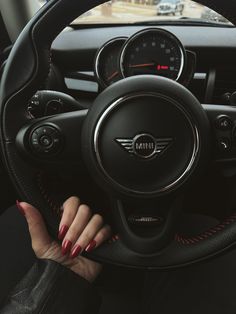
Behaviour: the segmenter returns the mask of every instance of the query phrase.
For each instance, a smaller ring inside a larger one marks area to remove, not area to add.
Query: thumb
[[[27,221],[30,234],[31,238],[32,244],[33,249],[38,257],[40,257],[39,255],[43,254],[43,252],[47,250],[48,246],[52,243],[52,240],[48,233],[47,229],[42,216],[38,210],[36,208],[29,204],[25,202],[17,202],[17,206],[22,213],[24,214]]]

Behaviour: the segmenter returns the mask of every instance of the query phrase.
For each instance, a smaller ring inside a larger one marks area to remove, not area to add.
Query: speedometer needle
[[[135,68],[144,67],[155,66],[155,63],[147,63],[145,64],[139,64],[133,65],[129,65],[129,68]]]
[[[111,80],[119,74],[119,72],[117,71],[115,72],[109,77],[107,79],[109,82]]]

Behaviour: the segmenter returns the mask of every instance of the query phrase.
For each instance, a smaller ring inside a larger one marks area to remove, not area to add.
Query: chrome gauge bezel
[[[175,81],[179,81],[184,71],[185,66],[186,62],[186,52],[180,40],[172,33],[164,29],[156,28],[149,28],[140,31],[136,33],[127,40],[123,46],[120,57],[120,68],[121,74],[123,78],[130,77],[125,75],[125,66],[124,64],[127,51],[130,45],[137,39],[142,36],[155,32],[168,37],[168,39],[174,41],[177,45],[180,52],[181,59],[180,64],[180,69],[176,78]]]
[[[106,83],[102,77],[101,73],[100,72],[100,67],[102,55],[109,49],[109,47],[115,43],[120,41],[121,43],[121,49],[125,42],[127,41],[128,37],[123,36],[121,37],[117,37],[110,40],[105,43],[97,52],[95,58],[94,67],[94,71],[96,79],[102,88],[106,88],[110,85]],[[119,59],[118,57],[118,62],[119,72],[120,70],[119,64],[120,65]]]

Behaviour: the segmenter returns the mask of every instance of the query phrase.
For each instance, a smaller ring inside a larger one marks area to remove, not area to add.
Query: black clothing
[[[31,247],[31,241],[25,217],[22,216],[16,206],[14,206],[6,210],[0,217],[0,248],[1,253],[0,264],[0,304],[3,298],[11,291],[27,272],[32,266],[36,260],[35,255]]]
[[[236,290],[235,286],[236,270],[236,250],[229,252],[225,255],[206,262],[177,270],[157,272],[145,272],[123,269],[115,267],[106,267],[96,284],[99,290],[71,271],[51,261],[38,261],[24,278],[24,275],[36,260],[32,251],[25,218],[20,215],[15,207],[0,216],[0,245],[1,249],[0,272],[0,297],[6,296],[23,276],[23,279],[5,301],[0,310],[0,314],[34,314],[38,313],[45,314],[91,314],[174,314],[236,314]]]
[[[25,217],[20,214],[18,209],[14,206],[5,211],[0,217],[0,246],[1,250],[0,269],[0,314],[3,304],[6,304],[6,298],[14,289],[25,275],[32,268],[35,263],[38,263],[31,246],[31,242]],[[140,285],[142,286],[143,282],[143,273],[136,271],[131,271],[128,269],[123,269],[107,266],[104,270],[102,275],[96,283],[97,287],[96,294],[98,289],[102,300],[100,308],[99,314],[111,313],[112,308],[112,314],[120,314],[133,313],[138,314],[140,308],[141,300],[140,296],[141,292]],[[67,285],[72,284],[69,282],[63,287],[60,283],[61,294],[66,293]],[[75,285],[76,295],[78,302],[83,302],[78,292]],[[46,314],[58,314],[55,312],[49,312]],[[65,310],[64,314],[71,314]],[[78,280],[80,280],[79,276],[75,275]],[[64,302],[61,299],[56,302]],[[59,268],[64,270],[64,267]],[[9,314],[15,314],[14,312]]]
[[[5,304],[1,310],[1,314],[26,314],[39,313],[72,314],[76,313],[85,314],[91,314],[98,313],[100,305],[100,298],[98,294],[95,290],[94,286],[68,269],[52,261],[46,260],[38,260],[29,272],[17,286],[6,300]]]

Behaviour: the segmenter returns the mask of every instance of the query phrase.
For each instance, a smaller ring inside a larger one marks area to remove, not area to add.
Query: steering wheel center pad
[[[108,189],[112,187],[116,191],[131,196],[140,196],[149,197],[158,196],[177,189],[189,178],[196,168],[203,152],[203,159],[208,160],[209,122],[203,109],[196,98],[178,83],[161,77],[147,76],[137,76],[120,81],[104,91],[97,99],[86,117],[82,139],[85,159],[93,177],[100,184],[106,184]]]

